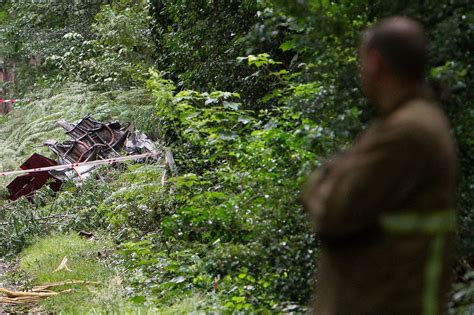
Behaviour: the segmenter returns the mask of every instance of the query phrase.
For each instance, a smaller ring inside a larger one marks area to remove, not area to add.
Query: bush
[[[171,301],[181,294],[195,290],[216,290],[213,281],[217,283],[223,307],[227,309],[271,309],[286,301],[304,305],[312,290],[312,276],[317,244],[298,201],[300,183],[309,171],[316,156],[311,150],[319,136],[324,135],[314,123],[287,109],[271,114],[263,112],[255,119],[248,111],[239,109],[238,95],[224,92],[200,93],[193,91],[182,91],[174,95],[172,83],[162,78],[154,71],[149,86],[155,95],[162,128],[180,166],[182,174],[171,180],[174,202],[156,232],[138,242],[126,242],[123,251],[127,267],[141,276],[133,282],[138,291],[153,288],[161,301]],[[185,155],[193,158],[184,161]]]

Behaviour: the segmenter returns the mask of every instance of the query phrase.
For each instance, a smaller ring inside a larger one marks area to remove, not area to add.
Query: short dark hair
[[[416,80],[423,80],[426,74],[428,54],[428,40],[421,25],[414,20],[404,17],[393,17],[382,20],[363,32],[361,41],[363,46],[362,47],[366,49],[374,49],[380,53],[387,68],[394,74],[404,78]]]

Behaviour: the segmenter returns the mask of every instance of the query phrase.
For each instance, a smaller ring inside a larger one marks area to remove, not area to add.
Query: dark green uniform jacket
[[[352,149],[328,162],[316,178],[310,179],[307,184],[305,199],[305,207],[310,214],[321,242],[321,252],[318,263],[314,312],[321,315],[394,314],[418,314],[431,315],[445,313],[450,282],[450,271],[453,245],[454,213],[453,208],[456,171],[456,157],[455,148],[448,123],[442,111],[429,98],[413,98],[402,103],[391,112],[382,117],[358,139]]]

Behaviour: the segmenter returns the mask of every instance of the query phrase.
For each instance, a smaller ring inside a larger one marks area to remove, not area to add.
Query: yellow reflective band
[[[428,214],[424,214],[412,212],[394,213],[389,213],[382,216],[380,222],[383,229],[388,232],[398,234],[423,234],[434,235],[449,232],[454,230],[456,221],[455,210],[445,210],[430,213]]]
[[[433,236],[431,247],[426,264],[424,275],[424,290],[422,298],[422,315],[439,315],[438,302],[438,298],[443,265],[443,258],[446,233],[454,231],[456,220],[455,210],[444,210],[425,214],[410,212],[394,213],[383,215],[380,221],[382,228],[387,232],[395,234],[421,234]]]
[[[430,256],[428,258],[424,276],[425,284],[424,282],[423,303],[422,308],[423,310],[422,315],[439,315],[438,304],[438,295],[440,287],[441,278],[443,266],[443,258],[445,239],[445,235],[441,234],[433,239],[431,246]]]

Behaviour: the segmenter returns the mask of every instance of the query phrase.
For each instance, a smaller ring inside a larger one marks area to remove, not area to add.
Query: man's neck
[[[392,112],[401,104],[409,99],[418,95],[422,95],[425,89],[424,82],[412,82],[408,84],[404,83],[393,82],[385,88],[381,89],[378,102],[379,106],[379,110],[380,114],[384,116]]]

